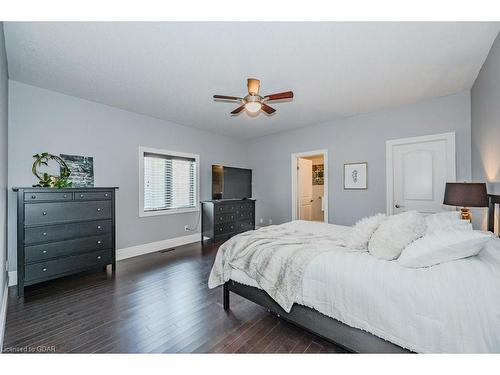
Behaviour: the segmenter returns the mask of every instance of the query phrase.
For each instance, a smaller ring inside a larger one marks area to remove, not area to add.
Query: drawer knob
[[[31,197],[32,199],[36,199],[36,195],[32,195]]]
[[[98,239],[97,244],[101,244],[101,240],[99,240]]]
[[[45,236],[48,234],[45,232],[43,232],[42,235]]]
[[[101,259],[101,256],[97,256],[97,259]]]
[[[108,193],[105,193],[104,196],[107,197],[109,196]]]
[[[65,194],[64,193],[63,198],[67,198],[67,194]]]
[[[42,250],[42,253],[45,254],[47,253],[47,250]]]
[[[97,208],[97,211],[100,212],[101,210],[101,208]]]
[[[98,224],[97,229],[101,229],[101,226],[99,225]]]
[[[42,271],[45,272],[47,271],[47,268],[43,268]]]
[[[45,212],[44,210],[42,213],[43,216],[46,216],[47,214],[46,210]]]
[[[80,197],[83,198],[84,196],[84,194],[80,194]]]
[[[221,231],[224,229],[220,228],[220,232]]]

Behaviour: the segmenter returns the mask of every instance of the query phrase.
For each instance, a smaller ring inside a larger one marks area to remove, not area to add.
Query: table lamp
[[[461,219],[471,221],[472,218],[469,207],[488,207],[488,203],[487,192],[485,183],[465,183],[446,183],[444,199],[443,204],[448,205],[461,207]]]

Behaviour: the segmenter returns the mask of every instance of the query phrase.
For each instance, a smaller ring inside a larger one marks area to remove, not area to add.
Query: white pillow
[[[488,241],[492,238],[491,234],[487,234],[483,232],[477,231],[443,230],[423,237],[415,241],[406,247],[397,261],[403,266],[413,268],[427,267],[438,264],[477,255],[484,247]]]
[[[373,234],[369,242],[368,247],[370,254],[380,259],[391,260],[398,258],[402,251],[408,244],[424,235],[426,227],[425,220],[422,214],[415,211],[410,211],[388,217],[378,228]]]
[[[387,217],[383,214],[377,214],[370,217],[366,217],[358,221],[347,233],[345,237],[345,246],[352,249],[359,250],[368,250],[368,243],[371,237],[375,231],[379,226]]]
[[[430,234],[441,231],[446,230],[453,230],[453,229],[465,231],[466,230],[472,230],[472,224],[467,220],[461,220],[461,213],[458,211],[447,211],[429,215],[425,217],[427,227],[426,234]]]

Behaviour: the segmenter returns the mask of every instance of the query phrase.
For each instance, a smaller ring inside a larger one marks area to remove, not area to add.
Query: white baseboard
[[[166,249],[200,241],[200,232],[195,234],[173,238],[129,247],[116,250],[116,260],[118,261]],[[8,286],[12,286],[17,285],[17,271],[10,271],[8,274]]]
[[[179,237],[144,244],[121,249],[117,249],[116,254],[116,260],[121,260],[158,251],[170,248],[200,241],[200,233],[195,234]]]
[[[9,271],[8,274],[8,287],[17,285],[17,271]]]
[[[3,292],[0,308],[0,351],[2,347],[3,349],[3,344],[5,329],[7,310],[8,285],[5,282],[5,286]]]

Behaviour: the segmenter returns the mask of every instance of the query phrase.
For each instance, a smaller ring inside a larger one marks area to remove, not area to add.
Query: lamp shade
[[[444,199],[443,204],[447,205],[465,207],[487,207],[488,203],[487,192],[485,183],[446,183]]]

